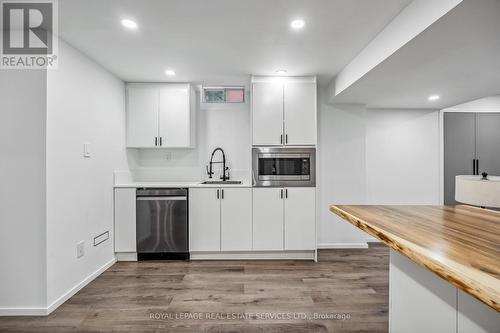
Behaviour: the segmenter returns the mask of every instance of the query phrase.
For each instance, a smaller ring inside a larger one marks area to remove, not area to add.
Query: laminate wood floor
[[[378,244],[367,249],[320,250],[318,263],[307,261],[195,261],[191,262],[159,261],[117,263],[84,288],[50,315],[45,317],[0,317],[0,332],[230,332],[388,332],[388,281],[389,251],[387,247]]]

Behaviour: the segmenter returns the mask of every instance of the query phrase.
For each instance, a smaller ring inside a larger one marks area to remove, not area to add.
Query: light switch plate
[[[89,158],[91,157],[90,148],[90,143],[87,142],[83,144],[83,157],[85,158]]]
[[[77,258],[79,258],[83,257],[85,253],[84,248],[84,241],[81,241],[77,243]]]

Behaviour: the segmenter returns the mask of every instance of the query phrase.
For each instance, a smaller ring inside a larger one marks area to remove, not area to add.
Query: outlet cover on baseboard
[[[77,258],[79,258],[83,257],[85,253],[84,246],[84,241],[81,241],[77,243]]]

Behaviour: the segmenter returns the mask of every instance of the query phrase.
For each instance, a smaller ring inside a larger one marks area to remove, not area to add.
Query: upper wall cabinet
[[[189,84],[127,84],[127,147],[134,148],[193,148],[195,143],[195,123],[194,94]]]
[[[253,145],[316,145],[317,129],[317,104],[316,77],[290,77],[286,78],[264,77],[252,77],[252,121]]]

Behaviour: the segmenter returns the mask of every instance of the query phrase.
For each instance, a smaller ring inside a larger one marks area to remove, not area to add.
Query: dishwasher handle
[[[156,196],[152,196],[148,197],[144,196],[137,197],[138,202],[139,201],[186,201],[188,197],[184,196],[162,196],[164,197]]]

